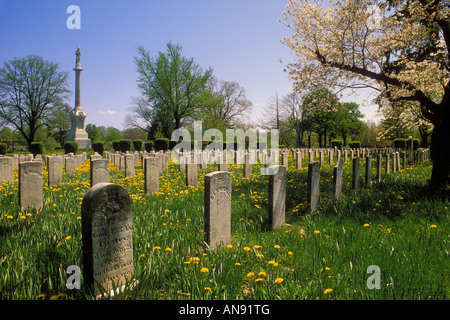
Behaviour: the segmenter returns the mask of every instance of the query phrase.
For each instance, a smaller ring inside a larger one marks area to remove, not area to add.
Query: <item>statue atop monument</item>
[[[80,62],[81,56],[81,52],[80,47],[78,47],[75,54],[76,55],[75,68],[73,69],[75,72],[75,105],[74,109],[70,113],[71,124],[71,128],[68,134],[66,141],[77,141],[79,148],[91,148],[91,141],[88,137],[88,135],[84,129],[84,125],[86,114],[81,107],[81,90],[80,75],[82,70]]]
[[[75,54],[76,56],[76,64],[75,68],[81,68],[80,61],[81,57],[81,53],[80,46],[78,46],[78,47]]]

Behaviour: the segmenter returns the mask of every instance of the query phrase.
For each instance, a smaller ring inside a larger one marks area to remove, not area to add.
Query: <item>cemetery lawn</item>
[[[426,186],[426,180],[431,174],[431,164],[427,162],[383,177],[383,181],[361,189],[357,194],[351,190],[351,162],[344,163],[343,196],[338,202],[332,198],[332,165],[324,164],[321,169],[319,209],[311,214],[306,203],[307,159],[303,163],[303,170],[297,171],[291,157],[287,173],[286,224],[281,230],[271,231],[267,228],[268,176],[260,176],[260,166],[254,166],[252,179],[243,179],[243,166],[228,165],[232,176],[232,240],[214,252],[205,248],[203,229],[204,174],[215,170],[216,165],[209,165],[207,170],[199,170],[198,187],[185,187],[185,174],[171,163],[160,177],[160,193],[145,196],[142,167],[137,165],[135,178],[124,178],[124,173],[110,164],[110,181],[124,186],[132,197],[134,268],[134,287],[122,290],[114,299],[387,299],[448,299],[450,295],[449,272],[449,231],[450,189],[432,193]],[[87,299],[84,289],[66,289],[67,269],[71,264],[82,267],[81,202],[90,185],[89,160],[72,174],[64,175],[62,186],[47,188],[46,168],[44,163],[44,207],[40,212],[19,210],[17,172],[13,184],[4,183],[0,185],[0,299]],[[380,288],[369,289],[367,284],[377,284],[368,266],[379,266]],[[364,162],[361,160],[361,180],[364,176]]]

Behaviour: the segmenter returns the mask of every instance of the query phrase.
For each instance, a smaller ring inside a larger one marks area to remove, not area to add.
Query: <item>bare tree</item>
[[[249,119],[249,114],[252,108],[252,102],[247,99],[245,89],[236,82],[222,81],[217,81],[214,77],[209,83],[207,90],[212,97],[205,99],[205,104],[201,109],[198,117],[202,118],[204,117],[211,120],[216,123],[220,123],[227,128],[241,126],[243,125],[244,121]],[[207,99],[210,103],[206,102]]]

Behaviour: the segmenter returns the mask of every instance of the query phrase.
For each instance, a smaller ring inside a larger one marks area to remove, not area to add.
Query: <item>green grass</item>
[[[292,160],[288,172],[286,225],[282,230],[270,231],[266,228],[268,198],[268,177],[259,175],[259,166],[254,166],[252,179],[243,179],[243,166],[229,166],[232,176],[232,241],[215,252],[206,250],[203,241],[203,182],[205,174],[216,169],[212,165],[206,170],[200,170],[197,188],[185,187],[185,174],[178,171],[178,166],[170,165],[160,179],[160,194],[148,196],[144,194],[142,167],[137,167],[135,178],[124,178],[123,172],[111,167],[111,181],[124,186],[133,198],[133,235],[135,279],[139,280],[132,290],[124,289],[114,299],[449,299],[448,269],[450,192],[449,188],[440,192],[430,192],[426,186],[426,180],[430,175],[431,167],[429,162],[398,172],[383,176],[383,181],[355,192],[351,190],[351,161],[344,164],[343,198],[336,202],[332,197],[332,166],[326,164],[321,168],[320,199],[319,210],[309,213],[306,201],[307,164],[305,159],[302,170],[296,171]],[[65,285],[68,275],[65,271],[70,264],[82,267],[81,201],[89,186],[89,161],[74,173],[63,177],[63,183],[60,187],[44,188],[44,207],[39,213],[32,210],[20,211],[18,207],[17,184],[1,184],[0,191],[0,299],[86,299],[84,290],[68,290]],[[381,273],[381,289],[367,289],[367,267],[377,264]],[[361,161],[361,178],[364,178],[364,165]],[[375,177],[374,165],[371,176]]]

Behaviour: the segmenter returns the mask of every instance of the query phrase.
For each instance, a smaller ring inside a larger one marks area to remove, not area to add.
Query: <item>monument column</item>
[[[76,52],[77,59],[76,60],[76,65],[74,69],[73,69],[75,72],[75,81],[76,79],[75,88],[75,108],[80,107],[81,109],[80,90],[80,74],[83,70],[81,67],[80,63],[81,53],[80,48],[79,46]]]
[[[80,63],[81,55],[81,51],[79,46],[76,52],[76,64],[74,69],[75,73],[75,106],[73,110],[70,115],[71,123],[71,128],[68,134],[66,141],[74,141],[78,143],[78,148],[91,148],[91,141],[88,137],[88,135],[84,129],[84,124],[86,115],[81,107],[80,90],[81,87],[80,82],[80,74],[83,70]]]

